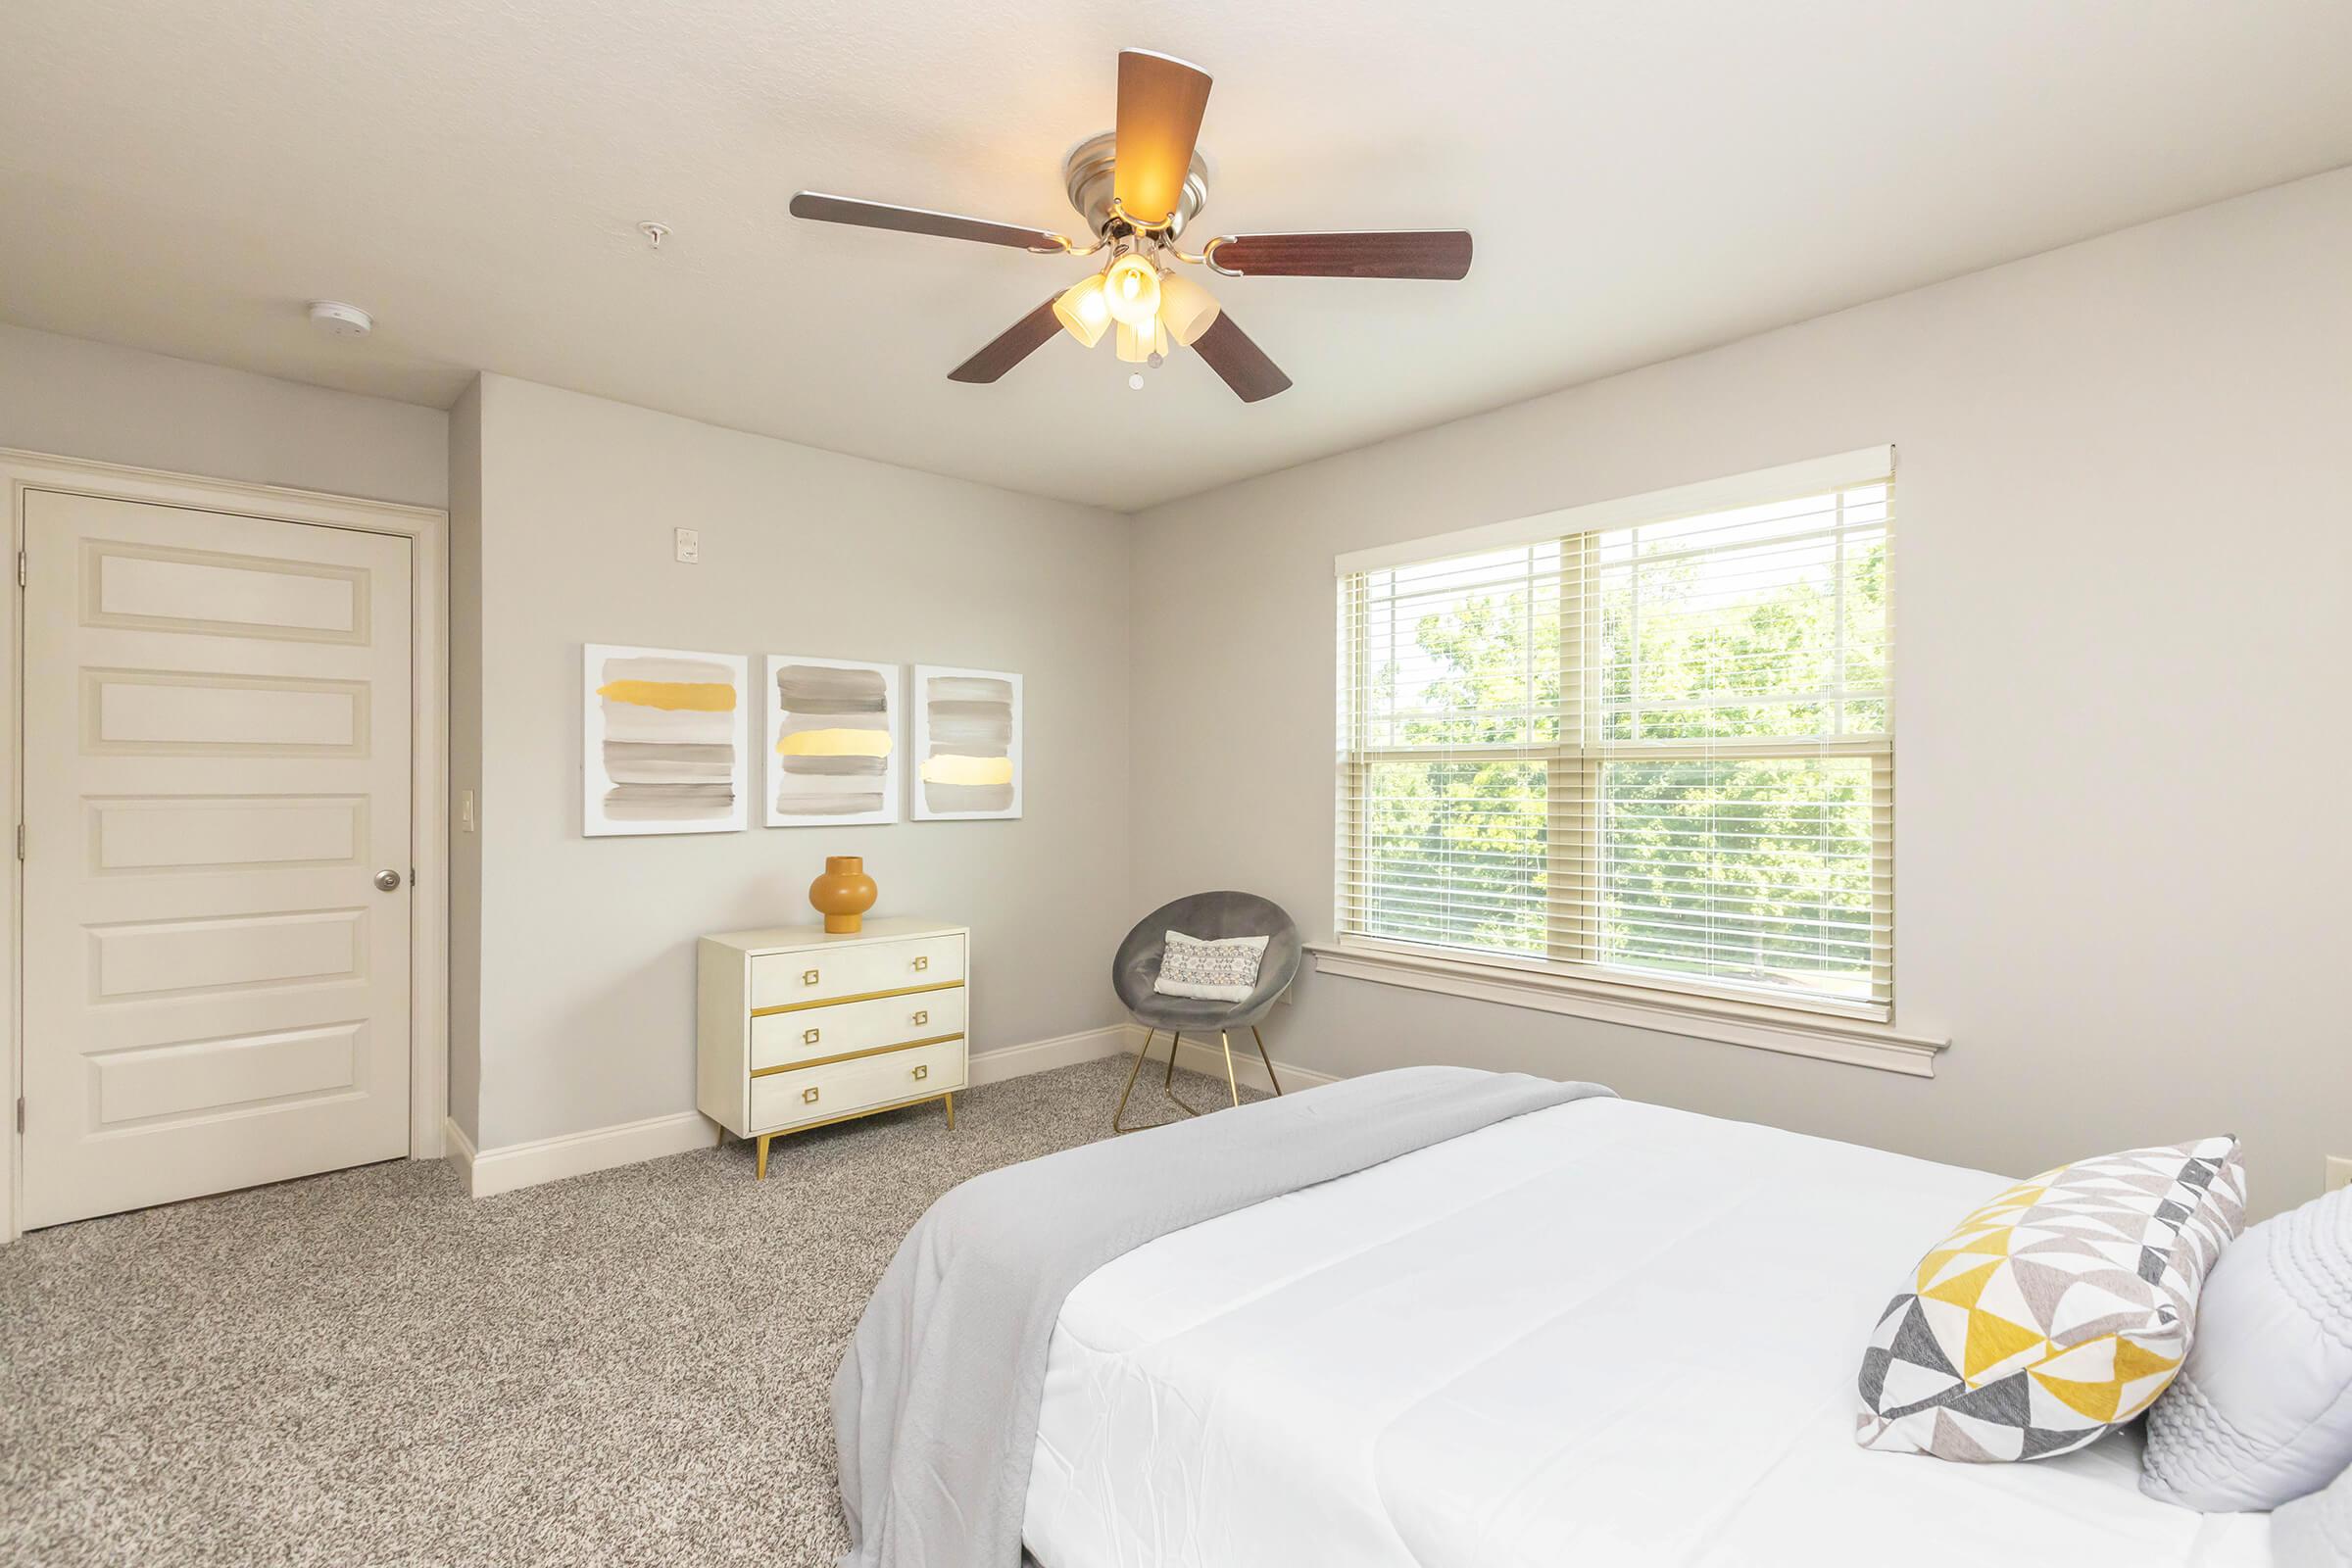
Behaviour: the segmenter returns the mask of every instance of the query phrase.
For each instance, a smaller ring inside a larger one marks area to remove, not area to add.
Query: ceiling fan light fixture
[[[792,196],[788,211],[799,220],[940,237],[1067,260],[1107,254],[1102,273],[1050,295],[948,374],[951,381],[993,384],[1063,330],[1090,349],[1115,324],[1118,359],[1133,366],[1157,367],[1176,346],[1195,348],[1206,366],[1246,404],[1288,390],[1291,380],[1204,289],[1165,268],[1169,260],[1206,267],[1222,275],[1456,280],[1468,274],[1473,237],[1465,230],[1384,230],[1218,234],[1196,255],[1175,248],[1208,198],[1208,169],[1198,138],[1212,79],[1197,66],[1158,52],[1130,49],[1119,52],[1115,125],[1077,143],[1062,157],[1062,186],[1085,225],[1079,238],[1042,228],[805,190]]]
[[[1159,308],[1161,292],[1161,280],[1156,267],[1143,254],[1130,252],[1111,263],[1102,275],[1106,302],[1110,315],[1125,326],[1141,329],[1153,320]]]
[[[1066,291],[1054,301],[1054,314],[1066,332],[1084,347],[1091,349],[1098,343],[1112,319],[1104,289],[1103,274],[1095,272]]]
[[[1212,325],[1221,312],[1220,304],[1207,289],[1181,274],[1169,273],[1160,278],[1159,318],[1167,332],[1178,344],[1189,347]]]

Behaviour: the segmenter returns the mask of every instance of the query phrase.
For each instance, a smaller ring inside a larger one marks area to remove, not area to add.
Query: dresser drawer
[[[756,1015],[751,1019],[751,1068],[756,1073],[804,1062],[837,1057],[878,1048],[964,1033],[967,992],[956,986],[948,989]]]
[[[751,1083],[751,1120],[753,1133],[768,1133],[805,1123],[845,1116],[876,1106],[962,1089],[965,1075],[965,1042],[957,1040],[759,1077]]]
[[[959,934],[893,942],[812,949],[805,952],[755,956],[751,960],[751,1008],[756,1012],[957,982],[964,978],[964,938]]]

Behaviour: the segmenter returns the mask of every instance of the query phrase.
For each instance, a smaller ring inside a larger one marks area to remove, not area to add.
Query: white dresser
[[[758,1175],[764,1179],[770,1141],[791,1132],[935,1100],[945,1100],[948,1128],[954,1127],[954,1092],[966,1085],[967,928],[909,918],[869,919],[858,933],[835,936],[814,925],[732,932],[702,937],[698,950],[698,1108],[733,1134],[758,1140]]]

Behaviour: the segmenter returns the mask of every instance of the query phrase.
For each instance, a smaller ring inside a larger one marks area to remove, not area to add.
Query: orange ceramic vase
[[[861,930],[861,917],[875,903],[879,892],[873,879],[863,872],[861,857],[827,857],[825,872],[813,880],[808,891],[809,902],[823,916],[824,930],[831,934],[853,934]]]

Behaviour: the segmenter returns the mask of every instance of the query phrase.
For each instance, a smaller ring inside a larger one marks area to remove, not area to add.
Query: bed
[[[2140,1495],[2135,1433],[2036,1464],[1971,1466],[1859,1450],[1852,1439],[1855,1371],[1874,1319],[1921,1250],[2007,1178],[1622,1100],[1586,1100],[1532,1113],[1156,1239],[1092,1272],[1064,1300],[1052,1340],[1021,1535],[1042,1568],[1147,1568],[1160,1564],[1478,1568],[1577,1563],[2251,1564],[2269,1561],[2267,1515],[2198,1515]]]

